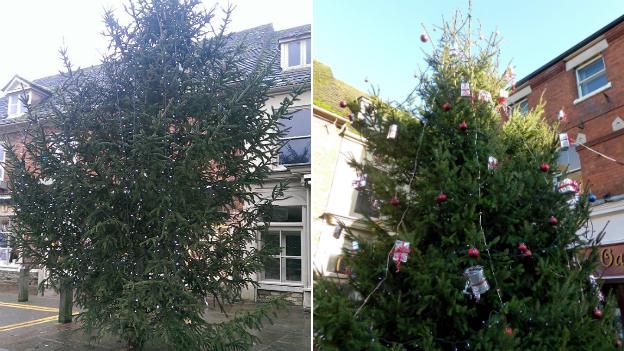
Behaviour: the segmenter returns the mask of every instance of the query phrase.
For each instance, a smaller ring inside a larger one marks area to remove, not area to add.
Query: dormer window
[[[28,92],[25,93],[17,92],[8,95],[8,117],[20,115],[27,111],[26,105],[24,100],[29,103],[30,103],[31,94]]]
[[[283,70],[305,67],[309,66],[311,63],[311,39],[309,38],[298,38],[293,40],[291,39],[285,40],[281,42],[281,66]]]

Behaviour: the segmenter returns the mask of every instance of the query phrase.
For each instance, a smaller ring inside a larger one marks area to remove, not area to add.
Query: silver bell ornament
[[[489,290],[489,285],[484,274],[483,267],[481,266],[473,266],[466,269],[463,275],[468,279],[465,286],[464,293],[468,293],[468,288],[470,288],[472,294],[475,298],[478,303],[480,300],[480,296]]]

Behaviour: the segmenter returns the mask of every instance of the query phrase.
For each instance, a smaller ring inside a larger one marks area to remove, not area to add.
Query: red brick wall
[[[574,140],[579,132],[584,133],[589,147],[624,162],[624,129],[614,132],[612,128],[612,122],[618,116],[624,120],[624,23],[620,23],[605,34],[608,46],[602,53],[605,63],[607,77],[613,87],[576,104],[572,102],[578,98],[575,69],[565,71],[565,61],[558,62],[531,79],[529,83],[532,91],[528,98],[529,106],[534,108],[543,96],[545,104],[545,116],[551,121],[556,121],[559,110],[563,108],[568,117],[568,122],[560,125],[560,131],[567,131]],[[624,194],[624,166],[601,157],[582,147],[578,147],[581,164],[583,182],[590,185],[592,191],[598,196]]]

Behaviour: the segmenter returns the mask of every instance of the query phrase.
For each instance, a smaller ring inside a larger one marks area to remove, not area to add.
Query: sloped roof
[[[273,62],[269,78],[274,81],[274,89],[287,88],[302,85],[309,87],[311,82],[311,68],[307,67],[299,69],[286,70],[282,70],[280,64],[280,49],[279,40],[287,38],[292,38],[302,36],[310,36],[311,25],[305,25],[286,29],[278,31],[274,30],[272,24],[267,24],[231,34],[232,46],[242,42],[245,48],[243,64],[243,68],[249,71],[253,69],[261,58],[267,59],[274,56],[276,58]],[[64,78],[61,74],[57,74],[29,81],[49,91],[52,91],[61,84]],[[8,109],[8,98],[5,96],[0,98],[0,125],[19,122],[23,119],[7,119]],[[90,73],[94,72],[98,66],[95,66],[84,69]],[[267,56],[262,56],[263,50]]]
[[[344,109],[339,107],[340,100],[352,101],[362,96],[368,95],[344,82],[335,78],[330,67],[318,61],[313,61],[314,73],[314,96],[313,100],[314,105],[335,113],[346,118],[345,114],[349,113],[348,109]]]

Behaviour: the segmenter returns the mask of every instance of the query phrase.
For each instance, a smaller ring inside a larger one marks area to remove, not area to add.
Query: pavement
[[[78,329],[78,323],[61,324],[57,323],[59,296],[52,291],[46,291],[44,296],[36,295],[34,290],[31,290],[28,302],[17,303],[17,289],[0,288],[0,351],[101,351],[126,350],[122,342],[111,337],[103,339],[99,344],[90,344],[88,336]],[[299,306],[290,306],[283,310],[279,311],[277,317],[273,318],[273,324],[266,323],[264,328],[258,334],[260,341],[251,351],[300,351],[311,350],[311,330],[310,313]],[[210,304],[205,314],[207,319],[213,321],[223,321],[227,318]],[[234,312],[255,308],[254,304],[245,303],[226,306],[226,311],[232,316]],[[161,347],[153,347],[146,350],[166,350]]]

